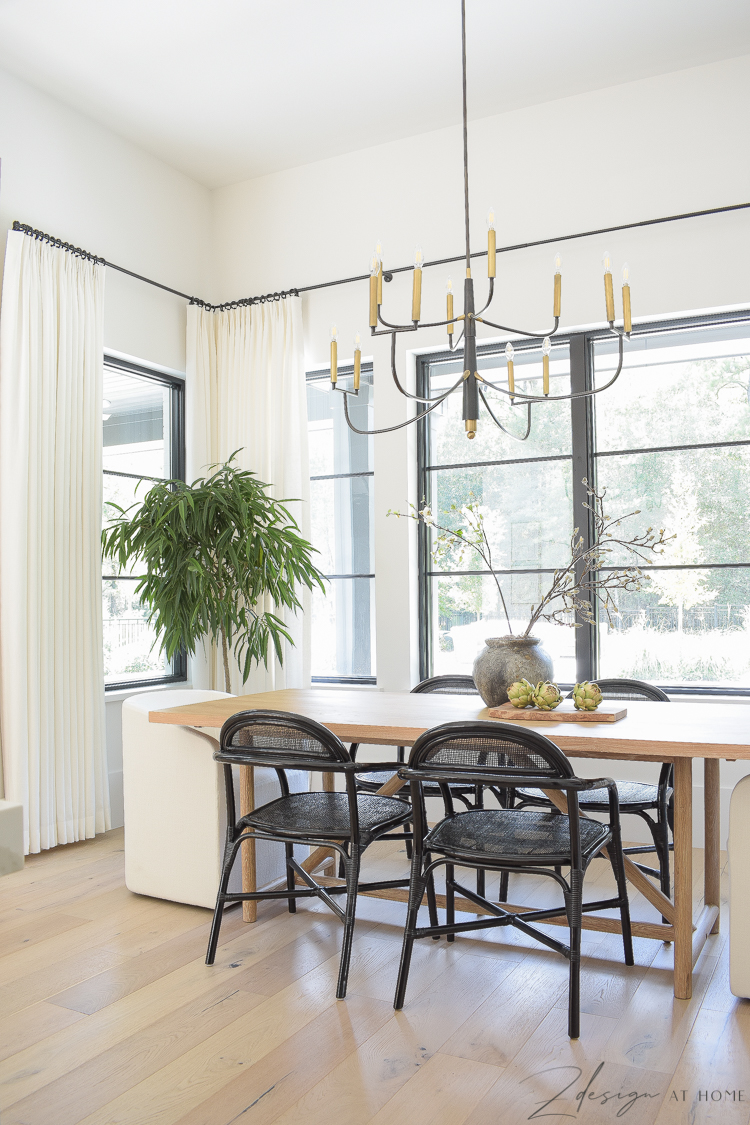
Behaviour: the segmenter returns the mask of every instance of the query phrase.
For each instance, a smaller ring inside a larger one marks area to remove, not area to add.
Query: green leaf
[[[205,637],[217,642],[223,629],[246,676],[254,662],[267,661],[271,646],[280,661],[283,657],[283,643],[293,641],[281,618],[258,604],[268,597],[274,609],[300,609],[299,588],[325,590],[326,580],[311,560],[316,551],[299,533],[299,527],[286,506],[291,500],[278,501],[267,494],[268,485],[233,464],[235,453],[226,464],[211,467],[210,475],[188,484],[175,480],[152,485],[135,511],[118,509],[119,514],[102,532],[103,557],[116,559],[122,568],[138,558],[147,572],[135,589],[149,608],[149,617],[169,658],[183,646],[191,655]]]

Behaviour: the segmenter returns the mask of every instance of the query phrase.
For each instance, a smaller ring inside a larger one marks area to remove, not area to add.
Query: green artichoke
[[[563,697],[556,684],[546,681],[540,681],[535,687],[532,698],[533,703],[540,709],[547,711],[555,709],[562,701]]]
[[[534,686],[527,679],[525,679],[515,682],[507,688],[508,700],[515,708],[524,708],[531,703],[534,691]]]
[[[586,681],[574,684],[573,695],[574,707],[579,710],[588,711],[592,711],[597,709],[603,700],[603,696],[597,684]]]

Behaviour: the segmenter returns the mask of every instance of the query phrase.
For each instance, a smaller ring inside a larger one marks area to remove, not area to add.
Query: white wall
[[[211,192],[112,132],[8,74],[0,70],[0,230],[4,247],[6,229],[17,219],[125,267],[187,293],[205,296],[211,285]],[[185,370],[185,301],[111,270],[106,276],[105,347],[179,370]]]
[[[750,166],[745,109],[750,97],[750,57],[743,57],[540,105],[471,123],[469,136],[473,250],[486,248],[485,214],[494,205],[500,246],[750,200]],[[214,191],[217,291],[221,300],[366,273],[375,239],[383,239],[386,266],[408,265],[419,242],[428,260],[462,253],[463,214],[460,128],[449,128],[245,182]],[[610,249],[617,269],[626,259],[631,267],[634,317],[653,316],[750,303],[750,211],[560,244],[563,260],[563,328],[603,321],[602,252]],[[406,689],[418,680],[416,580],[413,527],[384,517],[387,510],[415,499],[414,428],[375,441],[375,506],[378,686],[386,690]],[[372,341],[367,336],[367,282],[318,290],[304,297],[308,368],[327,364],[330,323],[338,324],[340,363],[351,353],[346,344],[359,329],[376,362],[375,424],[382,427],[406,418],[406,406],[390,382],[387,339]],[[553,246],[500,256],[495,311],[502,322],[539,327],[551,320]],[[446,275],[450,273],[458,290],[463,271],[460,263],[425,271],[423,318],[441,319]],[[409,320],[411,277],[407,273],[385,288],[385,317]],[[444,346],[444,337],[426,330],[419,337],[399,336],[398,368],[409,371],[410,348]],[[722,764],[726,796],[743,767]],[[643,767],[611,762],[616,775],[643,774]],[[474,268],[478,294],[484,293],[486,265],[481,259]]]
[[[211,286],[211,208],[209,191],[127,141],[8,74],[0,70],[0,232],[4,249],[6,229],[17,219],[143,275],[185,292],[206,297]],[[106,276],[104,347],[178,371],[185,371],[185,301],[109,269]],[[122,781],[120,720],[121,700],[109,700],[107,706],[107,738],[114,825],[122,823]]]

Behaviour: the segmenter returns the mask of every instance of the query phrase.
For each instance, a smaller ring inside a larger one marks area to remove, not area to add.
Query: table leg
[[[704,821],[705,825],[704,856],[704,902],[706,906],[714,905],[720,908],[720,760],[707,757],[704,761]],[[718,914],[710,933],[714,934],[719,932],[719,917]]]
[[[243,892],[251,892],[257,890],[256,877],[256,845],[254,840],[250,840],[241,845],[241,858],[242,888]],[[240,813],[242,817],[255,808],[254,791],[254,766],[240,766]],[[257,915],[257,902],[245,900],[242,905],[243,921],[248,922],[255,922]]]
[[[692,759],[685,757],[674,760],[674,899],[675,911],[674,932],[674,994],[677,998],[689,999],[692,995]]]

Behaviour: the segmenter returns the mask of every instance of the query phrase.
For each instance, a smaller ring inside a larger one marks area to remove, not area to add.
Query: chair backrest
[[[349,753],[338,737],[325,727],[313,720],[301,715],[271,710],[250,710],[235,714],[221,727],[220,748],[214,755],[215,760],[227,763],[268,766],[284,769],[320,770],[324,771],[333,770],[352,760]]]
[[[411,693],[426,694],[446,694],[479,695],[472,676],[464,674],[444,674],[423,680],[411,689]],[[403,746],[397,746],[397,757],[399,762],[403,762],[405,755]],[[351,757],[356,757],[360,745],[355,743],[350,746]]]
[[[538,732],[511,724],[481,720],[445,723],[430,729],[418,738],[411,750],[408,765],[409,770],[444,775],[446,782],[462,780],[462,775],[469,773],[497,776],[498,784],[512,784],[513,777],[534,778],[574,778],[575,774],[568,759],[552,741]]]
[[[596,683],[599,687],[605,700],[658,701],[669,702],[669,698],[663,690],[644,681],[622,678],[612,678],[610,679],[596,679]],[[567,698],[571,698],[573,694],[571,690]]]
[[[427,694],[479,694],[474,681],[470,675],[460,674],[446,674],[438,676],[431,677],[420,682],[412,689],[412,693]]]

